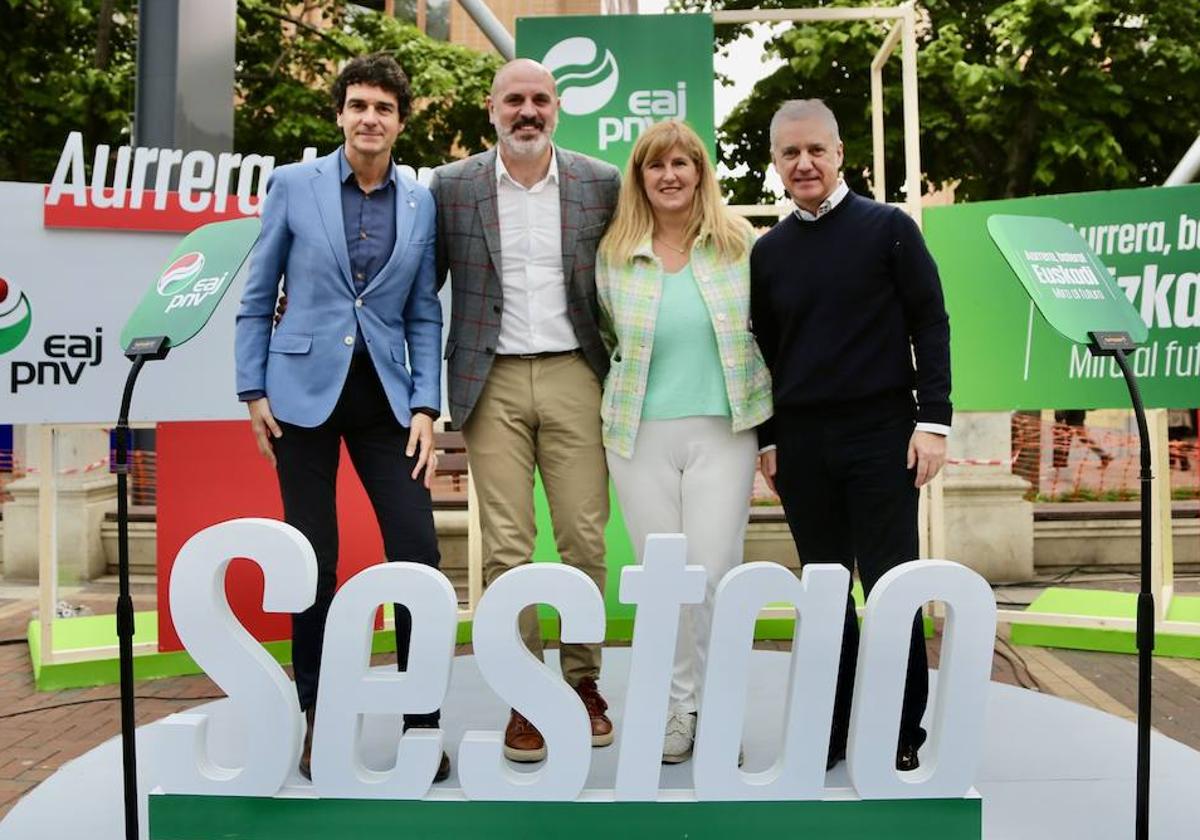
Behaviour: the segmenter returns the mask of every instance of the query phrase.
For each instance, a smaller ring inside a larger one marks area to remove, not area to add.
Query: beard
[[[539,120],[523,120],[506,127],[495,125],[499,140],[512,154],[522,157],[536,157],[543,153],[549,145],[555,128],[553,123],[548,125],[544,122]],[[517,131],[526,126],[532,126],[540,129],[540,133],[534,137],[527,139],[516,137]]]

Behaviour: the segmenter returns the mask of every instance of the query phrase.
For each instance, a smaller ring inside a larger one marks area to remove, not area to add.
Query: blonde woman
[[[699,704],[696,690],[703,675],[715,587],[725,573],[740,563],[757,455],[755,427],[771,415],[770,377],[748,326],[750,226],[723,206],[710,159],[700,138],[684,123],[668,120],[646,129],[636,142],[622,184],[616,213],[598,252],[596,283],[612,363],[603,391],[602,420],[607,460],[627,527],[640,558],[649,533],[684,533],[688,539],[688,564],[704,566],[709,576],[705,602],[684,607],[680,624],[663,752],[664,763],[677,763],[690,758]]]

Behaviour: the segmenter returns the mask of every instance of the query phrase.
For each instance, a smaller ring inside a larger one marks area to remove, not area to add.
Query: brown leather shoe
[[[614,739],[613,727],[611,721],[604,713],[609,706],[599,692],[595,680],[590,677],[586,677],[574,688],[584,704],[590,719],[592,734],[592,747],[598,747],[610,745]]]
[[[503,755],[510,760],[524,763],[537,762],[545,759],[547,753],[544,740],[537,728],[515,709],[510,712],[510,718],[505,731]]]
[[[302,753],[299,762],[299,772],[304,779],[311,781],[311,758],[313,733],[315,718],[315,708],[310,708],[305,710],[306,726],[306,732],[303,743]]]

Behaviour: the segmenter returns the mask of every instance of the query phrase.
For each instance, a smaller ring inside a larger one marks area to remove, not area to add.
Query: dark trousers
[[[849,411],[779,411],[776,417],[778,451],[776,485],[802,563],[839,563],[853,572],[856,563],[865,594],[891,567],[918,558],[917,491],[913,485],[915,472],[906,468],[907,447],[914,428],[912,403],[881,401]],[[920,723],[928,698],[927,660],[920,612],[914,617],[898,743],[920,746],[926,738]],[[860,632],[852,598],[848,594],[831,736],[831,751],[842,751],[847,742]]]
[[[386,560],[418,562],[437,568],[440,561],[429,489],[410,477],[417,457],[404,454],[410,430],[399,425],[368,356],[357,355],[332,415],[318,427],[307,428],[281,422],[282,437],[273,441],[286,522],[299,530],[312,544],[319,567],[315,603],[306,611],[293,615],[293,666],[300,705],[303,710],[315,707],[326,617],[335,592],[338,551],[338,532],[335,495],[341,441],[345,441],[350,458],[373,506],[382,535]],[[394,605],[398,670],[407,669],[412,616],[405,606]],[[405,716],[407,726],[437,726],[441,713]]]

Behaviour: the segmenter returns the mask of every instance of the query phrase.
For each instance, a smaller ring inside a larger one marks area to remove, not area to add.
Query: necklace
[[[676,253],[682,255],[687,254],[687,249],[674,246],[664,240],[660,237],[655,236],[654,240]]]

